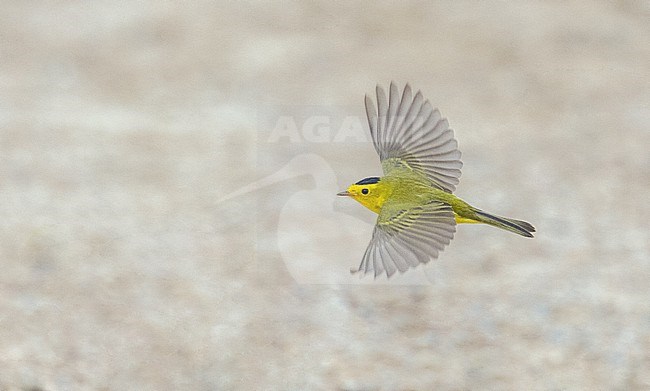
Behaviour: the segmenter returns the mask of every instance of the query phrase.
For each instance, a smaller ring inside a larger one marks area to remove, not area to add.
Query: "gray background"
[[[0,2],[0,389],[347,389],[650,389],[650,206],[648,202],[650,178],[650,7],[646,1],[365,3],[218,4],[211,2]],[[465,166],[457,194],[485,210],[531,221],[539,231],[532,241],[489,227],[463,226],[440,259],[425,268],[435,278],[427,285],[376,282],[307,284],[304,280],[320,270],[349,279],[348,268],[356,266],[370,235],[372,215],[350,200],[332,199],[333,211],[320,211],[331,192],[312,209],[293,214],[288,201],[297,190],[320,188],[309,167],[283,181],[220,203],[218,199],[284,167],[297,153],[316,152],[336,174],[335,191],[358,179],[380,173],[377,158],[369,143],[286,144],[261,142],[259,136],[273,126],[273,114],[303,116],[321,109],[337,117],[363,116],[362,95],[391,80],[420,89],[449,118],[459,140]],[[278,244],[280,238],[296,244],[288,229],[301,230],[309,243],[310,235],[334,235],[338,218],[365,223],[337,245],[314,249],[319,255],[334,248],[339,258],[293,273]]]

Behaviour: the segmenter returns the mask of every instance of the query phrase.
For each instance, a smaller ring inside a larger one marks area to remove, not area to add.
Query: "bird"
[[[351,273],[374,274],[375,279],[384,273],[389,278],[397,272],[403,273],[412,268],[436,259],[453,238],[457,224],[483,223],[531,238],[535,229],[531,223],[488,213],[471,205],[453,194],[459,182],[462,167],[461,156],[456,139],[447,119],[418,91],[414,95],[410,85],[406,84],[401,94],[396,84],[391,81],[388,96],[379,84],[376,88],[377,108],[369,96],[365,95],[365,108],[373,145],[379,156],[384,176],[365,178],[351,185],[337,196],[350,197],[378,215],[370,242],[357,269],[350,269]]]

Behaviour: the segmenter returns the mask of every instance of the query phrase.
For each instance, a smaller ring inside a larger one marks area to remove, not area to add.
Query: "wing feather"
[[[376,91],[378,110],[378,136],[381,145],[385,145],[387,140],[387,124],[388,114],[387,116],[388,109],[388,105],[385,93],[383,89],[377,84]]]
[[[363,274],[372,273],[376,277],[385,272],[388,278],[398,271],[403,273],[410,268],[437,258],[439,254],[450,242],[455,232],[456,224],[452,208],[448,205],[438,201],[432,201],[424,205],[404,209],[387,200],[379,215],[371,241],[366,250],[360,265],[356,271]]]
[[[387,259],[387,255],[383,253],[384,249],[380,246],[375,246],[375,247],[372,252],[374,258],[372,262],[372,263],[374,267],[374,277],[377,278],[379,274],[383,273],[384,270],[383,259]]]
[[[457,142],[447,120],[442,117],[438,109],[434,109],[418,90],[414,97],[411,88],[407,83],[400,97],[396,83],[390,83],[388,99],[383,87],[376,86],[377,109],[369,95],[365,99],[366,112],[374,147],[379,155],[385,175],[396,169],[409,169],[425,177],[436,187],[448,192],[453,192],[459,182],[462,167],[461,156]]]
[[[394,131],[396,127],[396,123],[398,120],[398,110],[400,105],[400,101],[399,92],[396,85],[392,82],[390,86],[389,97],[389,110],[387,114],[388,118],[388,122],[387,131],[389,134],[394,135]]]

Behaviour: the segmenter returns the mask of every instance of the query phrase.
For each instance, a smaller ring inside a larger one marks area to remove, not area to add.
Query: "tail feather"
[[[531,224],[524,221],[492,215],[483,211],[476,209],[474,211],[479,218],[479,221],[523,236],[532,238],[535,231],[535,228]]]

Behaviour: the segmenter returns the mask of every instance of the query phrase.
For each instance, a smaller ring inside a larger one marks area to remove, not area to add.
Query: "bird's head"
[[[378,214],[384,202],[389,194],[389,186],[381,181],[380,177],[369,177],[349,186],[346,191],[336,194],[339,196],[347,196],[352,198],[374,212]]]

